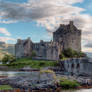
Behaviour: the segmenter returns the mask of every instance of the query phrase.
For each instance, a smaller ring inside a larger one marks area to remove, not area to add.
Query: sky
[[[25,39],[29,37],[31,38],[33,42],[38,42],[41,40],[48,41],[52,40],[52,33],[58,28],[60,24],[68,24],[70,20],[73,20],[75,25],[80,29],[82,30],[82,51],[87,52],[92,52],[92,0],[0,0],[0,41],[3,41],[7,43],[11,43],[15,44],[17,40],[17,39],[22,38],[20,39]]]

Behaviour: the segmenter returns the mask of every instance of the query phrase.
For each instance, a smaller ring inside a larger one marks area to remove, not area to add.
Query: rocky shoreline
[[[80,83],[81,86],[77,88],[79,89],[84,88],[92,88],[92,78],[88,77],[80,76],[70,76],[57,74],[57,80],[55,80],[55,77],[54,79],[53,74],[47,73],[40,74],[39,72],[31,72],[33,73],[23,76],[19,76],[13,77],[7,78],[9,77],[0,79],[0,85],[8,85],[12,86],[12,87],[17,89],[17,88],[21,90],[46,90],[50,89],[54,90],[50,92],[61,92],[59,91],[55,91],[57,90],[61,90],[62,88],[61,86],[57,84],[58,80],[58,77],[62,77],[66,78],[70,80],[75,80]],[[49,91],[45,91],[43,92],[47,92]],[[42,91],[37,91],[40,92]]]
[[[10,85],[14,88],[26,89],[24,90],[28,89],[36,89],[51,88],[57,88],[55,86],[55,82],[53,77],[52,74],[41,74],[41,75],[37,72],[34,73],[33,71],[32,73],[24,76],[20,76],[7,78],[0,79],[0,85],[7,85],[5,84]]]

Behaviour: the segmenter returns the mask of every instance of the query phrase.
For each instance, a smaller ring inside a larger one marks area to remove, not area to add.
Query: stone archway
[[[76,69],[77,71],[78,76],[79,75],[80,69],[80,65],[81,64],[77,63]]]
[[[72,63],[71,68],[74,69],[74,64],[73,65]]]
[[[76,67],[78,69],[80,69],[80,64],[78,63]]]
[[[73,62],[71,65],[71,73],[72,77],[74,74],[73,70],[74,72],[74,68],[75,66]]]

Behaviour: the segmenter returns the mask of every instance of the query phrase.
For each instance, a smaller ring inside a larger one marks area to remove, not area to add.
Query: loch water
[[[83,89],[79,90],[70,90],[60,91],[63,92],[92,92],[92,89]]]

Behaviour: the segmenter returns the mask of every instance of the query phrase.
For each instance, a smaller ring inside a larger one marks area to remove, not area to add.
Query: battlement
[[[74,34],[78,33],[80,35],[81,34],[81,30],[80,30],[74,25],[73,21],[70,21],[69,24],[65,25],[66,24],[60,24],[60,26],[53,34],[53,36],[55,35],[60,36],[58,35],[63,36],[70,33],[70,34]],[[53,38],[54,38],[55,37],[53,37]]]
[[[60,27],[67,27],[69,25],[74,26],[74,22],[73,21],[69,21],[69,24],[60,24]]]

